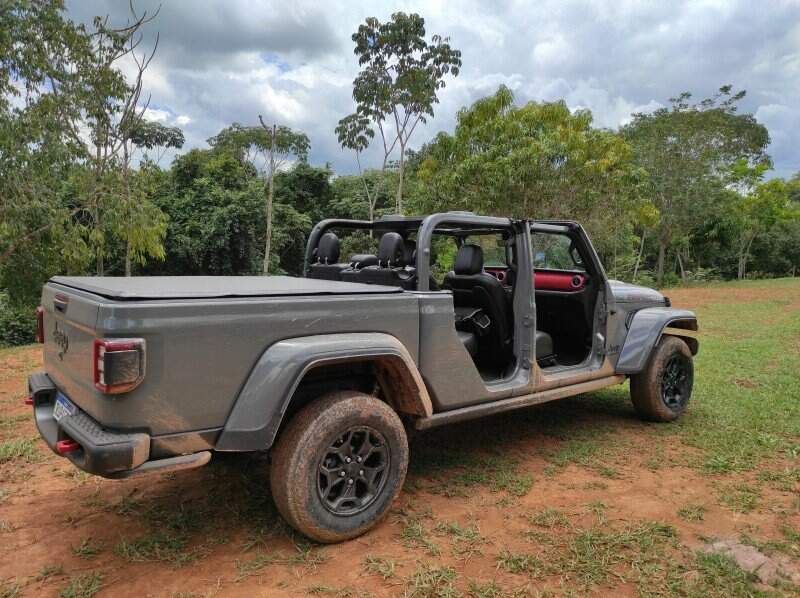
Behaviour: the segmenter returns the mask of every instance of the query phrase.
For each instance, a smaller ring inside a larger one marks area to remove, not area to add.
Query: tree
[[[264,233],[263,202],[263,183],[258,177],[254,167],[232,152],[222,150],[194,149],[175,159],[169,171],[163,171],[151,162],[140,166],[140,188],[146,191],[148,197],[168,218],[167,231],[164,243],[166,256],[164,262],[147,264],[144,269],[147,274],[182,275],[229,275],[258,273],[261,268]]]
[[[20,272],[34,287],[44,273],[59,267],[78,268],[87,258],[79,224],[75,219],[80,207],[64,203],[65,182],[70,180],[79,152],[71,140],[70,123],[79,117],[87,93],[91,93],[91,82],[77,66],[86,63],[92,52],[90,36],[82,25],[77,25],[65,18],[63,2],[59,0],[8,0],[0,4],[0,151],[0,267],[5,270],[3,277],[7,281],[11,271]],[[54,81],[59,85],[80,86],[81,94],[56,94],[50,83]],[[8,284],[11,299],[16,301],[16,290],[29,287],[15,282]]]
[[[723,86],[714,97],[706,99],[697,104],[690,104],[691,94],[686,92],[670,100],[672,106],[647,114],[635,114],[631,123],[621,128],[621,133],[632,147],[635,162],[649,173],[648,195],[658,210],[656,278],[659,285],[664,281],[666,255],[669,249],[679,245],[688,250],[687,236],[693,227],[703,222],[716,198],[723,196],[732,165],[739,160],[744,160],[749,164],[769,164],[769,159],[765,151],[769,141],[768,131],[749,114],[737,114],[737,106],[745,94],[744,90],[733,94],[732,86]],[[682,252],[678,251],[677,257],[683,271]]]
[[[122,174],[124,185],[124,202],[116,220],[115,232],[119,238],[125,240],[125,276],[132,276],[132,261],[144,264],[148,255],[163,259],[165,253],[161,242],[166,232],[166,225],[163,215],[138,188],[136,182],[139,178],[131,175],[131,161],[135,149],[150,150],[156,148],[179,148],[183,146],[184,136],[179,128],[166,126],[159,123],[146,121],[141,114],[130,117],[121,131],[123,155],[122,164]],[[136,88],[141,89],[141,77],[144,69],[140,69]]]
[[[352,36],[361,69],[353,83],[353,97],[356,103],[356,112],[340,120],[335,132],[342,147],[354,150],[360,163],[359,154],[365,149],[375,134],[371,124],[377,127],[382,141],[383,153],[382,171],[386,170],[387,163],[395,148],[399,149],[399,173],[396,204],[397,212],[402,213],[403,189],[406,149],[417,125],[434,116],[434,104],[438,103],[438,91],[445,86],[444,77],[449,74],[457,77],[461,64],[461,52],[451,47],[448,39],[434,34],[430,42],[426,41],[424,19],[417,14],[397,12],[384,24],[374,17],[369,17]]]
[[[763,182],[764,168],[760,167],[750,168],[742,161],[736,165],[737,177],[746,179],[747,189],[734,200],[732,214],[739,233],[737,248],[738,263],[737,268],[737,277],[740,281],[746,277],[748,260],[753,243],[758,237],[771,231],[776,225],[800,219],[800,211],[795,206],[790,197],[791,184],[782,179],[778,178]]]
[[[457,209],[528,218],[566,218],[580,220],[591,229],[612,254],[618,230],[617,222],[638,205],[639,180],[644,174],[633,166],[630,148],[618,135],[591,127],[592,115],[586,110],[570,111],[563,102],[544,103],[530,102],[522,106],[515,106],[513,92],[502,85],[497,92],[459,111],[453,135],[443,132],[412,157],[412,170],[418,182],[413,199],[417,208],[424,212]]]
[[[295,131],[287,127],[274,124],[268,126],[259,114],[260,126],[246,127],[236,123],[208,141],[213,147],[226,148],[237,153],[244,160],[250,161],[256,169],[262,172],[265,180],[265,198],[266,232],[262,270],[265,275],[269,273],[272,258],[271,254],[273,222],[274,179],[277,172],[286,165],[291,156],[302,162],[306,162],[310,143],[308,138],[304,133]]]

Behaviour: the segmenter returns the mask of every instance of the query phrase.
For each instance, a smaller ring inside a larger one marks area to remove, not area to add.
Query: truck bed
[[[239,297],[283,297],[317,295],[354,295],[400,293],[402,289],[395,287],[282,276],[161,276],[139,277],[76,277],[54,276],[50,282],[118,301],[173,299],[193,299]]]

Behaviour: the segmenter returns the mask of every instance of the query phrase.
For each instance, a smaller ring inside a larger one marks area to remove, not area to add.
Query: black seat
[[[307,277],[309,278],[331,280],[341,280],[341,274],[344,269],[348,267],[348,264],[338,263],[340,252],[338,236],[331,232],[327,232],[320,237],[314,256],[314,262],[310,265]]]
[[[350,257],[349,266],[341,272],[341,280],[347,282],[360,282],[360,274],[362,269],[369,266],[374,266],[378,264],[378,260],[377,256],[370,254],[355,254]]]
[[[407,252],[405,243],[401,235],[395,232],[387,232],[380,239],[377,258],[377,265],[365,267],[355,271],[348,270],[344,279],[355,282],[393,286],[399,286],[405,289],[416,289],[416,272],[414,267],[407,268]]]
[[[493,276],[483,271],[483,253],[480,246],[466,243],[458,251],[454,266],[454,270],[446,275],[444,281],[444,288],[451,290],[455,307],[469,307],[482,309],[491,321],[486,332],[480,339],[482,353],[487,361],[501,366],[506,364],[511,352],[513,324],[512,315],[507,296],[501,283]]]
[[[535,337],[535,356],[540,366],[545,367],[551,365],[555,365],[555,357],[553,341],[551,335],[546,332],[540,330],[536,330]]]

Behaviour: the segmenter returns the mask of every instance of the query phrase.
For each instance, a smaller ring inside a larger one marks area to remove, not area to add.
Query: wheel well
[[[292,396],[280,426],[281,428],[303,407],[318,398],[331,392],[345,390],[353,390],[372,395],[388,404],[399,414],[414,417],[430,415],[430,408],[426,408],[425,401],[426,397],[422,397],[406,365],[400,357],[392,356],[376,356],[371,358],[329,363],[321,363],[313,366],[304,373]]]
[[[699,348],[699,342],[696,336],[698,329],[698,325],[696,319],[683,319],[679,320],[671,321],[663,328],[662,334],[678,337],[686,343],[693,355],[697,355]]]

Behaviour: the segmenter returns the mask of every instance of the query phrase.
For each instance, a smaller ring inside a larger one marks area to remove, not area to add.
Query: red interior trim
[[[566,272],[534,271],[534,286],[536,290],[541,290],[564,291],[572,292],[581,290],[585,287],[586,279],[585,275]]]

